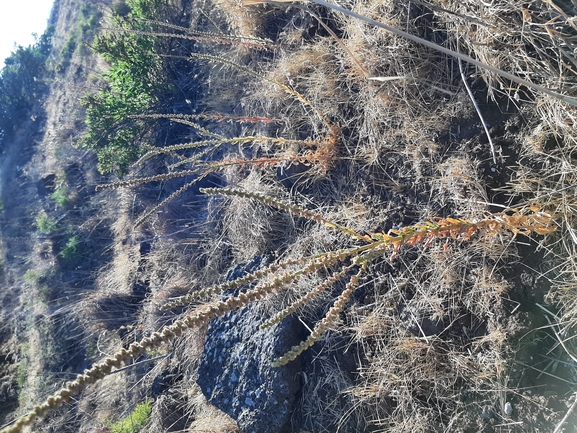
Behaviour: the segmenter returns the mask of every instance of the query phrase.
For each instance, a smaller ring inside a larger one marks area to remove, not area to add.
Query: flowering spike
[[[361,276],[366,269],[366,264],[363,264],[357,274],[353,276],[341,294],[336,300],[325,316],[320,322],[316,324],[312,332],[305,341],[297,346],[293,346],[288,352],[273,362],[272,366],[277,367],[282,366],[295,359],[305,350],[312,346],[316,342],[322,338],[322,337],[335,322],[354,291],[357,287]]]
[[[303,276],[350,259],[350,264],[333,274],[326,284],[322,284],[295,304],[301,305],[325,287],[342,277],[355,266],[360,266],[359,272],[352,277],[325,316],[315,327],[307,339],[276,360],[272,365],[281,366],[291,361],[321,338],[336,321],[358,284],[369,263],[377,259],[388,249],[392,249],[391,260],[403,245],[429,244],[435,240],[452,238],[459,241],[468,240],[475,235],[493,236],[506,231],[523,234],[549,234],[556,230],[554,215],[539,210],[535,205],[492,215],[477,222],[455,218],[437,219],[391,231],[387,234],[377,233],[362,237],[351,229],[339,225],[313,212],[259,194],[238,190],[209,188],[202,191],[211,194],[224,194],[250,198],[337,229],[359,240],[367,241],[364,245],[323,253],[293,261],[286,261],[257,272],[234,282],[208,289],[207,294],[229,287],[237,287],[269,275],[274,276],[271,281],[261,283],[243,293],[218,302],[204,305],[190,314],[137,343],[131,345],[87,370],[30,412],[2,431],[2,433],[19,433],[27,426],[31,425],[35,418],[45,415],[48,410],[57,408],[76,394],[134,358],[179,336],[185,329],[205,324],[214,318],[263,298],[280,289],[289,282],[297,280]],[[138,179],[124,182],[123,186],[141,183],[147,180]],[[273,319],[289,313],[295,306],[291,306]],[[160,180],[168,175],[162,175],[147,179]],[[296,269],[286,271],[288,267],[295,265]],[[285,273],[276,274],[281,268]]]
[[[273,198],[257,193],[234,188],[203,188],[199,190],[206,194],[215,195],[217,194],[244,197],[249,198],[279,209],[284,210],[294,215],[306,218],[347,234],[355,239],[369,241],[372,239],[368,236],[364,236],[357,233],[353,230],[345,226],[342,226],[328,219],[313,211],[308,210],[295,205],[289,204]]]
[[[286,317],[294,313],[299,308],[307,304],[312,298],[333,285],[347,273],[351,269],[356,265],[344,266],[341,271],[334,273],[330,278],[326,280],[311,291],[263,323],[259,328],[264,329],[273,326],[281,321]]]

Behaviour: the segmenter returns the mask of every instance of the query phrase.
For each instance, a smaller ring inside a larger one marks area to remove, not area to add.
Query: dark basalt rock
[[[295,319],[289,317],[274,327],[262,330],[258,327],[268,317],[263,317],[257,304],[228,313],[212,321],[209,327],[199,369],[197,382],[208,400],[214,405],[237,421],[239,428],[245,433],[280,432],[289,420],[300,384],[297,373],[300,369],[300,360],[296,360],[283,367],[270,367],[271,362],[301,341],[302,327]],[[258,258],[246,265],[237,267],[229,273],[229,279],[234,279],[265,265],[263,258]]]

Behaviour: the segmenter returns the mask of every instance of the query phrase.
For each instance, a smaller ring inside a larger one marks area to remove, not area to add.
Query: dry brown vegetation
[[[572,432],[577,425],[571,406],[575,400],[577,317],[575,203],[576,107],[466,64],[443,54],[361,21],[312,4],[242,6],[234,0],[195,3],[174,0],[175,10],[184,11],[193,30],[265,38],[271,46],[260,50],[241,44],[199,43],[191,60],[206,79],[197,112],[147,113],[150,118],[170,118],[165,135],[180,135],[183,144],[213,139],[217,142],[200,148],[194,144],[152,150],[116,190],[79,196],[93,200],[73,219],[88,248],[103,255],[78,281],[87,282],[83,290],[49,275],[63,240],[54,236],[35,241],[34,273],[19,284],[27,268],[8,257],[15,252],[4,224],[2,248],[9,268],[3,287],[12,283],[21,289],[20,302],[4,300],[1,373],[6,378],[25,373],[29,381],[0,388],[14,408],[14,389],[20,389],[19,408],[3,415],[6,422],[21,416],[65,384],[66,376],[40,380],[51,367],[75,374],[191,314],[206,311],[196,304],[165,311],[159,307],[183,295],[223,283],[228,269],[262,255],[278,264],[304,258],[375,242],[379,234],[408,234],[401,229],[429,221],[456,227],[455,218],[480,227],[483,221],[494,221],[481,230],[453,229],[447,236],[435,235],[398,243],[402,248],[379,248],[375,257],[326,262],[297,281],[292,280],[259,302],[269,317],[316,289],[344,264],[349,272],[294,313],[311,329],[321,321],[359,267],[366,267],[343,311],[331,319],[328,332],[303,355],[301,393],[286,431],[481,432]],[[577,12],[570,3],[503,1],[486,2],[346,1],[341,6],[459,52],[568,96],[574,96],[577,63],[573,53]],[[34,431],[106,431],[154,391],[153,415],[142,431],[238,432],[237,423],[207,403],[195,381],[207,323],[200,320],[198,326],[155,348],[129,368],[109,375],[34,424]],[[239,194],[206,197],[195,190],[195,176],[313,210],[327,220]],[[533,214],[551,216],[556,233],[532,220],[529,231],[520,219]],[[48,299],[31,305],[25,300],[41,290],[45,280],[53,289]],[[71,350],[50,340],[63,332],[78,333]],[[72,358],[74,350],[83,352],[70,368],[51,360]],[[31,314],[34,324],[13,326],[19,314]],[[470,86],[483,117],[481,121],[465,87]],[[79,192],[87,176],[67,180]],[[39,178],[57,171],[54,157]],[[519,220],[507,227],[504,209]],[[486,122],[494,147],[493,153],[481,123]],[[282,273],[263,276],[263,285]],[[174,199],[158,210],[157,205],[174,195]],[[336,222],[350,231],[333,230]]]

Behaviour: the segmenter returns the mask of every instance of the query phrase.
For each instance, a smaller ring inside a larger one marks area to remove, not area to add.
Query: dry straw
[[[26,415],[4,429],[2,433],[19,433],[37,418],[58,407],[75,395],[133,359],[178,337],[185,331],[207,323],[214,318],[264,298],[306,275],[328,270],[331,276],[273,317],[262,326],[273,326],[339,281],[348,279],[343,290],[322,320],[316,325],[307,339],[276,360],[271,360],[274,366],[283,365],[293,360],[320,339],[336,322],[371,263],[389,253],[392,260],[402,248],[418,246],[426,247],[439,240],[465,242],[475,237],[492,237],[505,233],[546,235],[555,231],[557,215],[542,210],[534,203],[475,220],[456,218],[438,218],[384,233],[360,233],[325,217],[316,212],[263,195],[238,189],[208,189],[201,190],[207,194],[239,197],[259,202],[326,226],[339,232],[349,240],[353,246],[276,263],[234,281],[212,286],[170,301],[163,309],[189,304],[194,301],[251,285],[249,289],[224,301],[210,302],[198,307],[181,319],[121,351],[88,369]],[[317,3],[482,68],[577,107],[577,100],[560,94],[456,52],[322,0],[311,0]],[[250,136],[227,139],[203,128],[195,122],[196,118],[179,118],[170,114],[171,119],[192,126],[212,139],[193,143],[186,143],[161,149],[151,149],[139,162],[156,155],[194,148],[214,149],[224,143],[241,143],[265,141],[281,145],[282,138]],[[193,169],[119,182],[99,188],[133,186],[148,182],[192,175],[201,176],[231,164],[267,165],[266,161],[229,160],[210,165],[198,165]],[[325,139],[327,146],[334,147],[339,131],[325,115],[317,110],[305,97],[288,86],[269,80],[304,105],[312,107],[329,131]],[[193,56],[210,62],[231,63],[223,58],[199,54]],[[215,39],[215,35],[196,32],[185,37]],[[160,206],[181,193],[193,183],[189,183],[170,196]],[[232,65],[252,75],[259,76],[245,67]],[[311,152],[305,157],[308,162],[316,162]],[[245,4],[263,3],[259,0],[244,0]],[[183,37],[158,32],[157,36]],[[269,163],[281,162],[281,158],[275,159],[268,158]],[[184,161],[197,163],[198,157]],[[244,45],[255,41],[241,40]],[[157,211],[157,206],[147,215]],[[319,150],[324,143],[317,143]],[[183,30],[173,26],[172,30]]]
[[[403,246],[428,245],[438,239],[454,239],[458,241],[468,241],[474,236],[492,237],[506,231],[528,235],[533,233],[541,235],[552,233],[557,229],[553,215],[542,211],[534,204],[523,208],[495,214],[478,221],[449,218],[437,219],[391,231],[387,233],[371,233],[364,235],[328,219],[313,211],[257,193],[231,188],[208,188],[201,191],[207,194],[242,197],[260,202],[329,227],[338,231],[360,245],[277,263],[234,281],[211,287],[170,302],[167,307],[188,303],[196,299],[224,292],[232,288],[237,288],[256,282],[255,286],[236,296],[232,296],[223,301],[209,303],[197,308],[183,318],[121,351],[88,369],[29,413],[1,432],[4,433],[17,433],[50,410],[55,409],[75,395],[133,359],[178,337],[186,330],[205,324],[216,317],[264,298],[306,275],[331,268],[340,264],[342,268],[333,272],[330,278],[299,300],[274,316],[265,326],[273,326],[330,285],[347,276],[352,270],[357,269],[356,273],[350,277],[345,287],[325,316],[315,327],[306,340],[272,362],[272,366],[280,366],[292,361],[321,338],[334,325],[359,283],[369,264],[392,250],[391,260]]]
[[[466,55],[441,46],[388,25],[334,4],[321,0],[310,0],[313,2],[375,26],[386,30],[409,40],[420,44],[476,66],[487,70],[493,73],[517,83],[560,100],[574,106],[577,106],[577,99],[556,92],[538,85],[532,82],[484,63]],[[243,0],[243,5],[250,5],[267,3],[267,0]],[[290,0],[279,0],[283,2],[293,2]]]

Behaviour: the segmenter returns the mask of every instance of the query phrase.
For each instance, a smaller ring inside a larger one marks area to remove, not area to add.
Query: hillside
[[[3,144],[0,160],[1,237],[0,314],[0,429],[71,432],[479,432],[573,432],[577,427],[577,379],[575,259],[576,106],[575,11],[573,4],[545,2],[344,2],[341,6],[362,16],[349,15],[312,3],[243,5],[233,0],[92,0],[56,0],[50,21],[53,32],[44,91]],[[381,23],[407,32],[430,44],[387,31]]]
[[[68,53],[64,50],[70,40],[83,35],[75,35],[89,4],[94,7],[93,13],[105,3],[56,0],[49,23],[54,29],[49,65],[57,71],[30,112],[28,118],[16,130],[14,138],[6,144],[0,160],[0,192],[3,208],[1,225],[2,241],[2,355],[2,400],[1,422],[5,423],[19,406],[24,407],[49,392],[51,383],[61,370],[76,371],[81,368],[83,360],[71,361],[66,348],[72,338],[74,318],[67,319],[68,312],[58,310],[71,303],[65,300],[71,296],[76,299],[93,285],[91,274],[106,261],[99,255],[110,242],[109,236],[89,225],[102,223],[100,204],[91,202],[94,197],[94,183],[101,177],[96,171],[96,160],[90,153],[74,146],[84,130],[84,118],[79,99],[93,88],[88,79],[91,73],[101,70],[103,63],[91,54],[87,47],[80,47],[76,52]],[[85,245],[98,246],[93,251],[86,250],[72,260],[65,260],[61,255],[64,246],[76,236],[82,236]],[[60,335],[61,341],[56,342],[55,335]]]

